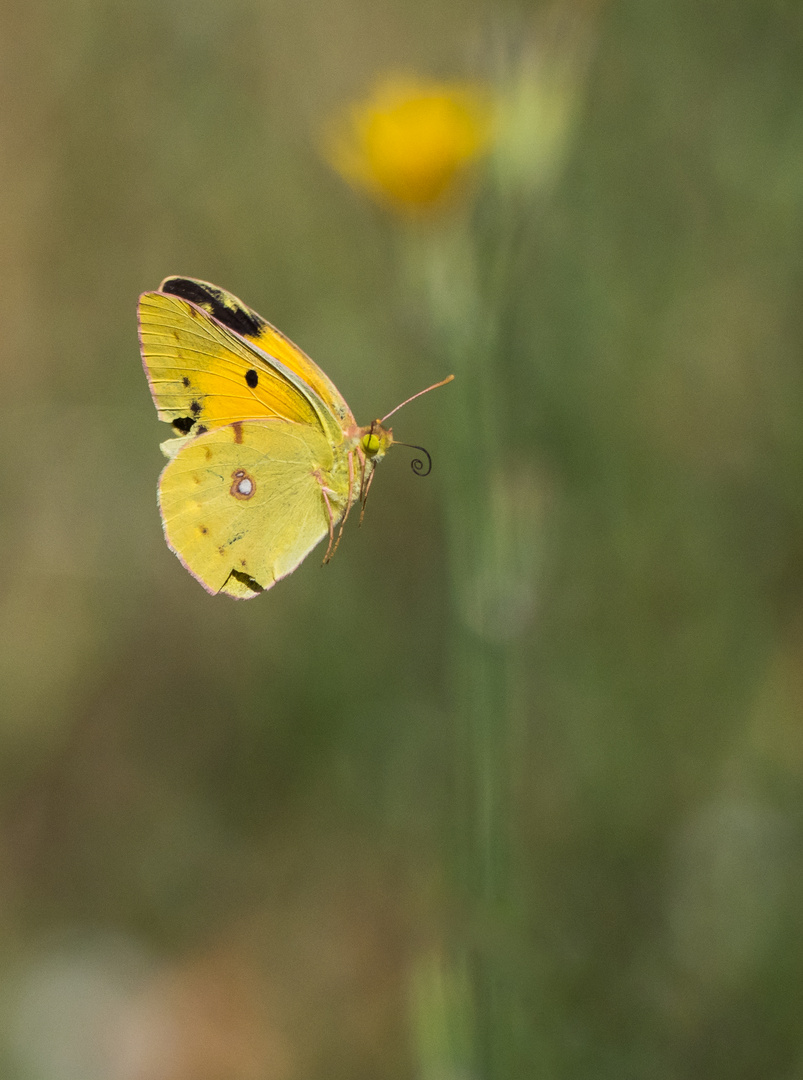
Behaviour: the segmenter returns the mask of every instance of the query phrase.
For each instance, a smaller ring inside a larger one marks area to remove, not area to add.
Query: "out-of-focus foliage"
[[[803,10],[790,0],[570,2],[402,0],[387,4],[230,0],[224,7],[178,0],[34,2],[0,6],[0,493],[0,1074],[10,1080],[504,1080],[587,1077],[746,1080],[798,1076],[803,1068],[803,418]],[[381,465],[362,530],[349,525],[334,562],[322,571],[315,556],[266,596],[245,604],[208,596],[164,546],[154,500],[162,437],[136,350],[135,297],[172,272],[197,276],[236,292],[294,339],[327,370],[363,423],[454,369],[456,381],[393,416],[394,434],[432,452],[433,476],[416,480],[400,446]],[[472,86],[494,119],[456,197],[413,221],[385,211],[332,170],[321,135],[398,73],[424,87]]]

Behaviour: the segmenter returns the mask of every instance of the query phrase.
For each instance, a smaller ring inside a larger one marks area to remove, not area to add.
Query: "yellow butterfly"
[[[182,277],[168,277],[156,291],[141,294],[138,311],[141,352],[159,419],[171,423],[177,435],[160,446],[169,460],[159,480],[159,501],[167,544],[207,591],[244,599],[258,595],[294,570],[318,542],[329,536],[325,562],[333,555],[352,504],[359,499],[364,505],[376,465],[394,442],[391,430],[382,425],[397,409],[364,428],[357,425],[346,402],[324,372],[290,341],[235,296],[209,283]],[[423,462],[413,461],[415,472],[424,472]],[[450,376],[428,390],[452,381]]]

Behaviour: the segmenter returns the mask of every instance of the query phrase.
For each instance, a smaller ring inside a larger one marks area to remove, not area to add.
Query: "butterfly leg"
[[[329,496],[329,492],[321,476],[316,472],[312,474],[319,485],[326,509],[328,517],[329,533],[329,542],[326,553],[323,560],[323,566],[329,561],[333,552],[334,530],[334,516]]]
[[[362,525],[365,509],[364,500],[366,496],[366,470],[368,463],[368,459],[364,453],[359,451],[361,467],[360,489],[358,499],[361,505],[361,510],[359,526]]]
[[[340,526],[333,548],[330,541],[330,548],[327,552],[324,562],[328,561],[334,556],[341,539],[347,518],[349,514],[353,499],[354,476],[353,451],[348,454],[349,482],[346,511],[341,520]]]
[[[368,475],[367,480],[363,479],[361,494],[361,511],[359,525],[361,526],[364,518],[367,500],[370,489],[376,470],[376,464],[373,460],[369,463],[370,467],[370,472]]]

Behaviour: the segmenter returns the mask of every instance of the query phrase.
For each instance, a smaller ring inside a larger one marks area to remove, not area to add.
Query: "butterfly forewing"
[[[316,394],[343,426],[354,423],[353,417],[341,394],[319,366],[298,347],[260,315],[227,290],[200,280],[171,275],[161,283],[159,291],[183,298],[202,308],[218,322],[237,333],[265,353],[274,358],[296,375]]]
[[[140,340],[144,364],[160,419],[171,422],[178,435],[200,434],[224,425],[247,420],[282,419],[317,428],[335,442],[342,437],[342,423],[304,380],[279,361],[209,316],[206,311],[179,297],[161,292],[152,292],[141,295],[139,306]]]

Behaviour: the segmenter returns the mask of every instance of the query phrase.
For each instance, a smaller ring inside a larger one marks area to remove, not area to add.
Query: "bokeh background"
[[[487,1080],[797,1078],[803,1075],[803,13],[795,0],[540,2],[505,0],[227,0],[226,4],[181,0],[6,0],[0,6],[0,953],[0,1075],[11,1080]],[[428,480],[414,478],[402,447],[381,465],[362,530],[351,521],[334,562],[322,570],[317,553],[272,592],[247,604],[208,596],[165,547],[154,498],[166,428],[157,422],[137,353],[135,298],[175,272],[230,288],[301,344],[328,371],[363,424],[453,370],[458,378],[393,418],[397,437],[426,445],[436,464]],[[393,73],[471,85],[492,105],[494,138],[447,204],[412,213],[349,186],[331,165],[326,135],[333,117]]]

